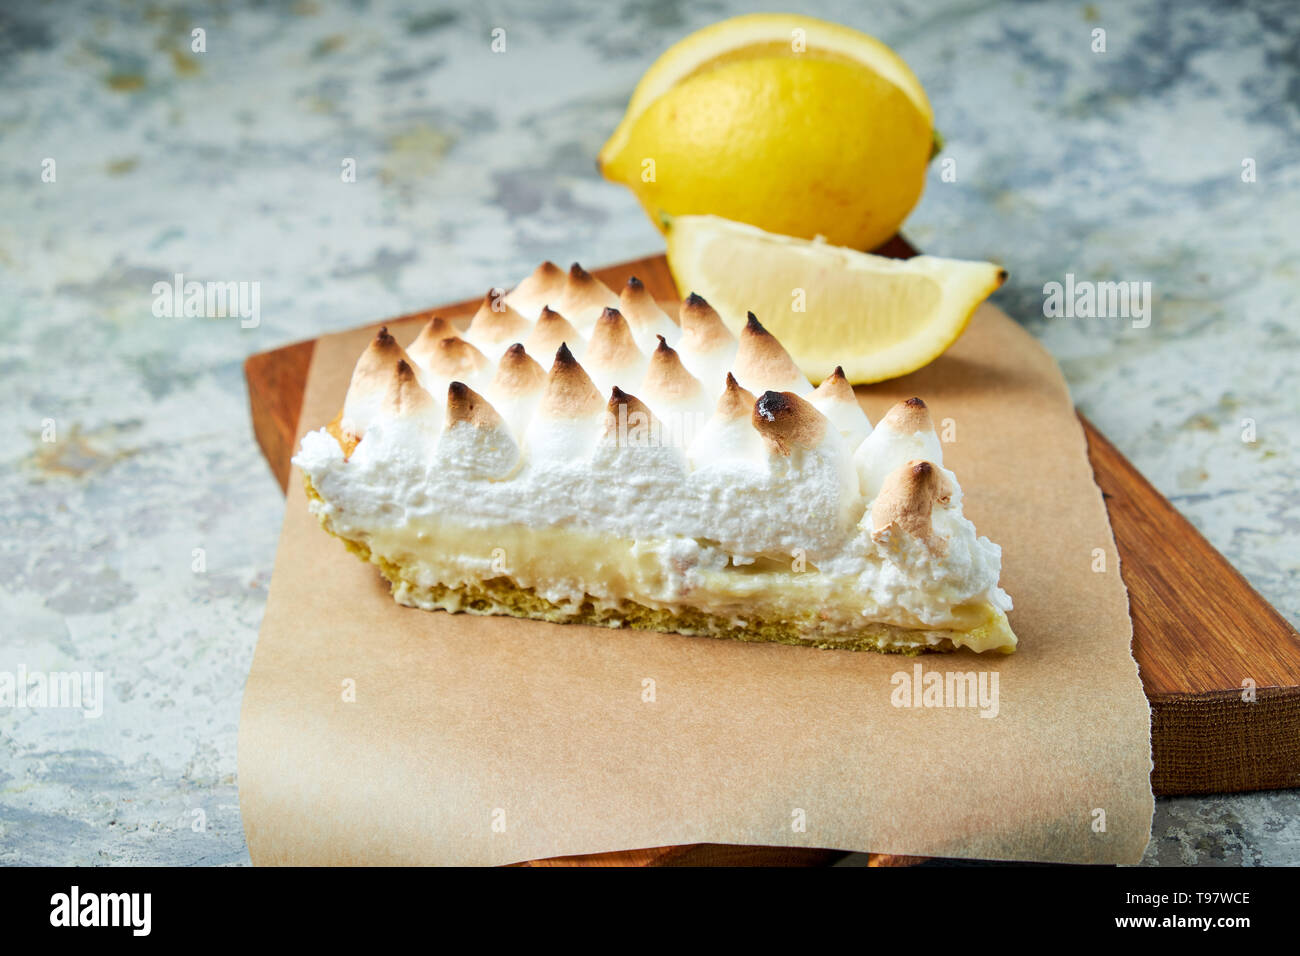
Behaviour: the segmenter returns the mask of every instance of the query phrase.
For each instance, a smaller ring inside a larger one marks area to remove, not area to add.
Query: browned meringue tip
[[[444,338],[457,335],[458,331],[451,321],[440,315],[435,315],[429,319],[421,329],[412,345],[422,342],[427,342],[431,345]]]
[[[576,317],[582,310],[601,307],[618,303],[618,297],[602,282],[575,262],[571,266],[565,281],[558,309],[567,316],[571,315]]]
[[[523,336],[532,326],[531,322],[506,303],[501,290],[497,287],[488,291],[470,323],[467,334],[479,336],[485,341],[498,342]]]
[[[581,370],[581,366],[573,355],[567,343],[561,343],[557,348],[553,361],[553,365],[551,371],[553,375],[557,369],[576,369]]]
[[[399,363],[411,371],[407,355],[388,332],[387,327],[382,327],[357,359],[352,372],[339,419],[340,442],[347,454],[351,454],[346,442],[352,442],[353,447],[363,434],[371,414],[370,409],[377,405],[383,405],[390,397],[390,393],[399,382]]]
[[[828,420],[809,403],[791,392],[779,392],[770,390],[763,393],[753,405],[751,422],[767,442],[771,450],[781,455],[789,455],[794,447],[813,448],[823,439]]]
[[[645,407],[636,396],[626,392],[618,386],[613,386],[610,391],[610,397],[607,403],[607,408],[613,409],[615,405],[631,403],[636,406],[644,408]]]
[[[857,399],[852,387],[848,382],[841,366],[837,366],[834,371],[817,386],[813,393],[813,397],[819,400],[823,399],[856,403]]]
[[[563,281],[566,272],[550,260],[545,260],[534,269],[534,271],[515,288],[522,291],[526,286],[533,286],[541,288],[549,288]]]
[[[766,382],[806,381],[799,368],[778,340],[764,328],[753,313],[748,312],[747,322],[740,335],[740,342],[735,363],[735,371],[740,379],[754,384]]]
[[[629,301],[639,304],[649,305],[657,307],[657,302],[641,280],[636,276],[630,276],[620,293],[620,299],[625,302]]]
[[[683,330],[683,344],[689,343],[689,347],[697,351],[706,351],[736,341],[715,309],[702,297],[692,291],[682,303],[679,313],[679,323]]]
[[[387,358],[405,358],[405,352],[388,331],[387,327],[383,326],[378,331],[367,347],[367,352]]]
[[[640,446],[654,442],[658,423],[650,408],[638,398],[615,386],[611,389],[610,398],[606,404],[605,437],[616,436],[616,444],[621,447]]]
[[[504,353],[498,363],[493,382],[494,388],[507,395],[521,395],[539,391],[544,387],[547,376],[546,371],[528,354],[522,343],[514,343]]]
[[[583,358],[590,364],[609,367],[625,364],[642,357],[636,344],[629,325],[620,311],[611,307],[606,307],[594,327]]]
[[[658,317],[662,312],[654,298],[639,279],[634,276],[629,278],[619,295],[619,301],[620,309],[630,321],[639,321],[652,320]]]
[[[652,321],[661,317],[666,318],[676,324],[676,321],[661,308],[656,300],[638,277],[632,276],[627,281],[619,295],[620,305],[626,317],[631,321]]]
[[[913,397],[892,406],[880,422],[879,427],[884,427],[901,434],[913,434],[923,431],[932,431],[933,427],[928,408],[923,400],[917,397]]]
[[[942,546],[942,541],[933,534],[931,517],[934,503],[948,504],[954,490],[940,468],[932,462],[914,459],[896,469],[887,476],[871,507],[873,537],[893,526],[922,541],[933,550]]]
[[[577,262],[573,262],[567,274],[563,292],[565,300],[570,302],[585,300],[594,291],[609,291],[603,284]]]
[[[562,288],[566,273],[552,261],[546,260],[540,264],[511,291],[512,295],[516,294],[526,297],[544,296],[552,289],[557,292]]]
[[[576,329],[563,315],[547,306],[543,308],[537,321],[534,325],[531,333],[525,341],[525,346],[530,354],[541,355],[552,354],[561,344],[572,342],[576,344],[582,340]]]
[[[414,370],[405,358],[398,358],[384,398],[384,405],[392,413],[396,415],[412,414],[432,406],[433,402],[432,396],[421,386]]]
[[[446,429],[462,422],[467,423],[477,428],[498,429],[505,428],[503,419],[488,401],[468,386],[459,381],[453,381],[448,385]]]
[[[619,329],[628,330],[630,339],[630,331],[626,320],[618,308],[606,306],[597,321],[597,326],[604,325],[611,331],[616,331]]]
[[[683,365],[677,352],[668,345],[664,336],[658,335],[658,344],[651,356],[642,388],[653,399],[658,398],[674,401],[688,400],[701,396],[703,392],[701,384]]]
[[[611,388],[610,397],[606,404],[607,411],[616,416],[620,414],[620,407],[626,407],[625,414],[629,417],[634,414],[638,413],[645,416],[644,421],[649,422],[653,420],[653,414],[647,405],[634,395],[626,392],[617,386]]]
[[[716,408],[716,414],[726,419],[748,418],[752,414],[755,407],[756,398],[752,393],[740,385],[729,371],[726,378],[724,391],[718,401]]]
[[[600,411],[604,404],[598,391],[587,373],[574,357],[566,344],[561,344],[556,353],[553,365],[548,375],[539,413],[572,418],[582,417]]]
[[[436,375],[448,378],[467,378],[483,370],[491,364],[484,354],[470,343],[458,337],[446,337],[437,342],[428,354],[426,364],[430,371]]]
[[[393,366],[397,361],[409,359],[407,354],[388,331],[386,325],[379,330],[358,359],[351,378],[350,389],[355,388],[364,389],[384,385],[391,374]]]
[[[680,310],[680,314],[689,314],[693,316],[716,317],[717,313],[704,297],[694,292],[690,292],[682,302]]]
[[[450,321],[441,316],[433,316],[424,326],[408,347],[408,354],[424,365],[428,357],[435,349],[440,341],[446,338],[458,336],[458,331]]]

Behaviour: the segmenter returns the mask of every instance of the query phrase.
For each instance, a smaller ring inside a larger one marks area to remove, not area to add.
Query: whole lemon
[[[710,214],[755,225],[767,231],[804,238],[823,236],[831,243],[861,249],[875,248],[893,235],[919,199],[935,141],[932,110],[917,79],[892,50],[865,34],[811,18],[789,15],[753,15],[728,20],[693,34],[667,51],[641,79],[622,122],[600,153],[599,165],[606,178],[628,185],[661,230],[664,215]]]

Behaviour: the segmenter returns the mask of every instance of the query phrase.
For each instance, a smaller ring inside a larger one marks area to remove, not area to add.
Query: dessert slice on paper
[[[466,333],[435,317],[405,349],[383,329],[359,358],[341,412],[328,426],[306,434],[294,462],[304,473],[311,507],[324,527],[389,579],[396,601],[414,607],[825,647],[899,652],[1015,650],[1016,639],[1005,616],[1012,602],[998,584],[1002,554],[962,513],[962,489],[947,469],[925,404],[918,397],[896,405],[873,429],[839,369],[814,388],[774,336],[752,314],[736,337],[702,297],[688,296],[675,322],[635,279],[618,295],[576,264],[567,273],[547,262],[506,296],[488,294]]]

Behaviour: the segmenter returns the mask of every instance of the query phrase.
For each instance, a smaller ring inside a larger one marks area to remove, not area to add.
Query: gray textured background
[[[248,353],[514,282],[543,257],[595,265],[654,252],[662,244],[627,191],[598,179],[592,161],[640,74],[667,45],[694,28],[751,8],[735,2],[376,3],[5,5],[0,29],[0,669],[101,670],[108,674],[106,712],[98,721],[60,710],[0,710],[0,863],[246,863],[234,764],[238,710],[267,590],[284,502],[251,436],[240,364]],[[896,47],[927,86],[958,182],[931,181],[905,232],[927,252],[1002,261],[1012,276],[995,300],[1042,339],[1059,360],[1081,408],[1293,623],[1300,619],[1300,507],[1297,503],[1297,275],[1300,270],[1300,6],[1286,2],[1223,7],[1191,2],[1008,5],[904,2],[780,4],[860,27]],[[1296,792],[1159,801],[1148,863],[1277,864],[1300,862]],[[1042,284],[1071,272],[1090,279],[1153,282],[1153,324],[1042,318]],[[178,271],[193,279],[260,282],[262,325],[247,330],[234,319],[154,318],[151,284]],[[207,30],[207,53],[189,53],[190,30]],[[358,182],[340,183],[342,158],[358,160]],[[492,28],[506,28],[507,53],[489,52]],[[192,549],[206,549],[207,573],[191,573]],[[1091,30],[1107,30],[1107,53],[1091,51]],[[40,181],[43,159],[57,160],[57,182]],[[1243,158],[1257,161],[1258,182],[1241,181]],[[1256,421],[1257,442],[1240,441],[1243,418]],[[44,420],[56,422],[58,442],[40,440]]]

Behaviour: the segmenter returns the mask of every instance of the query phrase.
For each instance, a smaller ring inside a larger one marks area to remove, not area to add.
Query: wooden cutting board
[[[1142,475],[1081,415],[1095,476],[1106,500],[1130,600],[1134,652],[1152,710],[1153,790],[1158,796],[1300,787],[1300,636]],[[313,339],[251,356],[245,364],[254,429],[261,448],[282,488],[286,488],[305,386],[315,344]],[[527,865],[819,865],[844,855],[835,850],[696,845],[632,850],[594,856],[537,861]],[[660,301],[679,298],[663,255],[595,270],[596,275],[616,290],[634,273]],[[373,325],[423,322],[436,313],[452,320],[469,319],[480,302],[476,299],[387,320]],[[903,258],[915,253],[900,237],[878,252]],[[871,865],[905,865],[915,858],[872,854]],[[1243,683],[1253,681],[1253,696]]]

